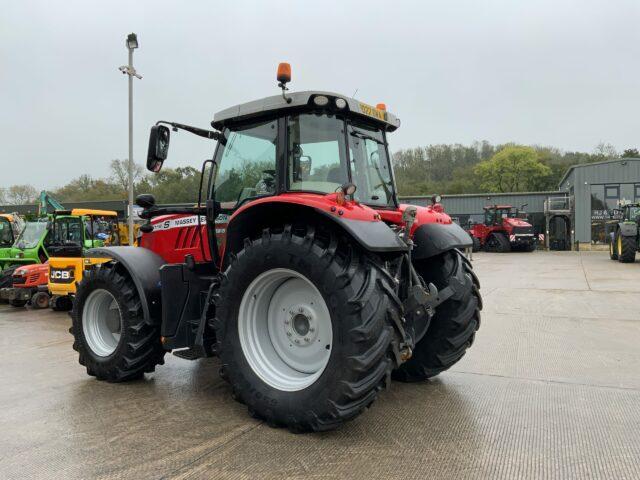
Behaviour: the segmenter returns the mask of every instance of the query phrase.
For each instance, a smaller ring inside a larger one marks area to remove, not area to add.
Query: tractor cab
[[[73,209],[71,210],[57,210],[52,214],[52,219],[48,225],[51,235],[48,246],[49,255],[59,257],[81,257],[83,251],[90,248],[119,244],[119,233],[117,213],[113,211],[88,209]]]
[[[484,223],[486,226],[501,225],[504,223],[517,225],[521,222],[515,221],[511,221],[508,219],[518,219],[526,221],[528,217],[524,209],[528,204],[525,204],[518,208],[508,205],[497,205],[484,207]]]
[[[151,129],[147,167],[151,172],[159,172],[167,156],[171,131],[184,130],[217,142],[212,159],[204,161],[201,194],[206,196],[206,205],[199,199],[198,207],[189,209],[158,209],[153,198],[145,194],[138,204],[143,207],[142,218],[158,217],[163,214],[193,214],[192,233],[178,237],[176,232],[164,232],[177,247],[166,256],[167,261],[181,261],[189,253],[197,262],[212,258],[220,269],[229,260],[224,255],[241,247],[244,233],[241,229],[233,233],[228,221],[244,212],[257,222],[268,221],[262,214],[263,208],[248,209],[250,205],[276,206],[269,211],[288,210],[288,215],[304,215],[303,211],[292,213],[302,198],[314,210],[348,224],[354,217],[399,224],[402,214],[396,193],[386,135],[400,127],[400,121],[380,103],[375,107],[340,94],[322,91],[308,91],[288,93],[284,85],[288,79],[279,75],[282,94],[235,106],[216,113],[212,122],[213,131],[170,122],[160,122]],[[159,240],[157,232],[171,229],[175,217],[165,217],[166,225],[157,220],[142,227],[141,245],[154,250]],[[365,236],[375,243],[375,237]],[[444,223],[452,223],[448,216]],[[204,169],[210,163],[214,168]]]
[[[625,205],[622,209],[622,217],[621,221],[626,222],[634,222],[640,224],[640,204],[629,204]]]
[[[0,249],[11,247],[24,227],[24,222],[20,216],[16,214],[0,214]]]
[[[21,232],[16,238],[12,246],[5,248],[0,248],[0,268],[3,269],[12,266],[40,263],[46,262],[48,256],[46,247],[48,243],[49,236],[46,221],[34,221],[32,222],[26,222]]]
[[[500,206],[496,205],[494,206],[490,206],[484,207],[484,224],[488,226],[497,225],[502,225],[504,219],[513,218],[517,218],[517,214],[512,206]]]

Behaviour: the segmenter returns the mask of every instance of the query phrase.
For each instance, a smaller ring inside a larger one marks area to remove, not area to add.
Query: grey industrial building
[[[591,245],[606,244],[608,239],[608,234],[617,221],[615,210],[620,202],[640,202],[640,159],[634,158],[623,158],[608,161],[572,166],[566,173],[559,184],[559,190],[573,199],[575,224],[575,240],[581,244]]]
[[[615,210],[620,202],[640,202],[640,158],[622,158],[608,161],[576,165],[569,168],[561,180],[558,191],[518,193],[499,193],[452,195],[443,195],[443,204],[447,212],[462,225],[468,224],[469,220],[480,222],[483,218],[483,207],[496,204],[517,206],[528,204],[526,210],[537,234],[544,234],[546,246],[562,248],[567,247],[586,249],[597,248],[606,245],[609,233],[617,221]],[[427,205],[431,199],[428,195],[416,197],[401,197],[404,202],[419,205]]]
[[[559,249],[577,248],[586,249],[606,245],[609,232],[617,220],[615,211],[619,201],[640,202],[640,159],[624,158],[600,162],[571,166],[562,179],[557,191],[514,193],[494,193],[443,195],[443,204],[447,213],[463,226],[471,221],[483,222],[483,206],[499,204],[519,207],[526,205],[525,209],[537,235],[544,239],[544,246]],[[126,201],[115,200],[88,202],[64,202],[67,208],[79,207],[114,210],[123,218],[126,208]],[[33,215],[37,214],[38,205],[0,205],[0,212],[15,212]],[[400,201],[425,206],[430,202],[430,196],[401,197]]]

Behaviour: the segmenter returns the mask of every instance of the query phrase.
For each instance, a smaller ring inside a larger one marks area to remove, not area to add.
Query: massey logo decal
[[[153,225],[153,231],[167,230],[175,228],[194,226],[197,226],[198,222],[198,216],[195,215],[187,217],[183,217],[164,221]],[[226,224],[228,221],[228,215],[224,214],[219,214],[215,221],[216,224]],[[200,222],[202,226],[206,225],[206,216],[200,216]]]
[[[187,217],[183,217],[170,220],[166,220],[157,224],[153,226],[154,231],[165,230],[189,226],[197,226],[198,222],[198,216],[195,215]],[[200,216],[200,221],[202,225],[206,225],[206,220],[205,216]]]

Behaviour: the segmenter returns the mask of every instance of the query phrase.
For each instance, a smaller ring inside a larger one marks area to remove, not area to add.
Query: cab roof
[[[332,92],[318,91],[287,92],[287,97],[292,100],[288,103],[281,95],[276,95],[230,107],[215,114],[211,126],[218,130],[226,126],[254,118],[264,117],[290,110],[298,110],[308,107],[312,109],[329,109],[335,112],[347,112],[352,115],[361,117],[378,125],[387,131],[393,131],[400,127],[400,119],[385,110],[378,109],[361,101]],[[314,105],[315,96],[326,96],[329,100],[328,105],[321,107]],[[341,109],[335,107],[335,99],[342,99],[346,101],[346,107]]]
[[[510,205],[491,205],[489,206],[482,207],[486,210],[497,209],[511,209],[514,207]]]
[[[62,215],[85,216],[109,216],[116,217],[118,213],[114,211],[91,209],[75,208],[70,210],[56,210],[54,215]]]

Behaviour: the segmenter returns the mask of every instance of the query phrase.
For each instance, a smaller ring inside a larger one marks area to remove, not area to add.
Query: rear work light
[[[329,99],[325,96],[321,95],[317,95],[319,96],[314,97],[314,103],[318,106],[325,106],[329,103]]]

